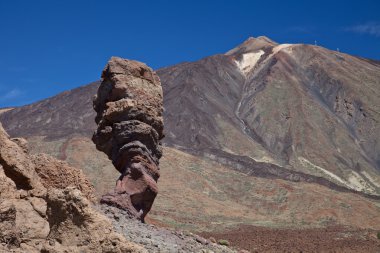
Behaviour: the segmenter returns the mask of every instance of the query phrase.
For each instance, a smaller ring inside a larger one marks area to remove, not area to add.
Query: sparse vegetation
[[[275,198],[273,198],[276,203],[281,204],[286,202],[287,200],[287,194],[288,192],[283,188],[279,188],[279,192],[273,197]]]
[[[219,245],[227,246],[231,245],[230,244],[228,240],[220,239],[218,242]]]
[[[325,216],[323,217],[318,220],[321,225],[326,226],[332,225],[336,224],[336,218],[331,216]]]
[[[378,232],[377,233],[377,238],[380,239],[380,231]]]
[[[344,208],[348,209],[352,208],[350,207],[352,206],[346,203],[342,202],[341,201],[340,206]]]

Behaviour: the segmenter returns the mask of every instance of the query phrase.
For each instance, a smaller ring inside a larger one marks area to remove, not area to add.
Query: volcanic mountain
[[[292,172],[299,172],[323,178],[348,188],[373,194],[379,194],[380,121],[380,62],[361,59],[315,46],[283,44],[279,45],[265,37],[250,38],[241,45],[224,54],[206,58],[194,63],[185,63],[157,71],[165,85],[167,144],[182,147],[193,152],[215,156],[234,163],[243,170],[253,175],[268,174],[282,174],[286,171],[296,177],[305,177]]]
[[[329,50],[323,47],[301,44],[278,44],[265,36],[249,39],[226,53],[207,57],[195,62],[187,62],[157,70],[164,90],[164,119],[165,123],[164,154],[161,165],[162,173],[158,186],[163,188],[152,209],[152,217],[166,225],[197,229],[204,223],[212,227],[242,223],[259,224],[323,224],[331,222],[359,226],[380,227],[380,124],[380,62]],[[109,160],[96,150],[90,139],[95,127],[95,112],[92,107],[92,99],[100,83],[95,82],[33,104],[2,111],[0,119],[10,136],[28,138],[31,151],[48,153],[84,170],[100,194],[113,187],[115,174],[110,175]],[[177,211],[182,206],[187,213]],[[216,223],[209,225],[210,218]]]

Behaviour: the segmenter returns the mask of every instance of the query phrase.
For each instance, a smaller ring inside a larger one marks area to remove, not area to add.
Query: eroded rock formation
[[[64,252],[72,253],[81,252],[146,252],[143,248],[128,241],[120,234],[115,232],[109,219],[95,210],[88,199],[93,199],[93,187],[80,170],[69,166],[65,163],[46,155],[30,155],[27,151],[26,141],[22,139],[10,139],[0,124],[0,252],[49,252],[53,253]]]
[[[94,108],[97,113],[96,120],[98,128],[94,134],[93,140],[98,150],[102,151],[108,155],[116,169],[122,174],[117,181],[114,191],[102,197],[101,202],[127,210],[131,215],[144,221],[144,218],[151,208],[158,191],[156,183],[159,177],[159,160],[163,154],[160,141],[163,137],[163,119],[162,90],[159,78],[154,71],[141,62],[112,57],[109,61],[102,73],[102,81],[94,101]]]

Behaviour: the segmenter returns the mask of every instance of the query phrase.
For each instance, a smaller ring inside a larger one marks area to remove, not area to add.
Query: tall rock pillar
[[[98,127],[93,136],[93,140],[98,150],[103,151],[112,161],[114,166],[121,174],[116,184],[114,191],[102,196],[101,203],[119,207],[128,211],[131,215],[144,221],[144,218],[149,211],[158,192],[157,183],[159,176],[159,160],[163,154],[160,140],[164,137],[163,132],[163,99],[161,83],[156,73],[144,64],[139,62],[116,57],[112,57],[107,64],[102,73],[102,82],[94,99],[94,108],[97,113],[96,120]]]

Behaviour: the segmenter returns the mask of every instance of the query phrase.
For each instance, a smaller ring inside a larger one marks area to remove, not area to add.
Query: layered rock
[[[0,252],[116,252],[146,252],[144,249],[128,241],[121,235],[115,232],[109,219],[95,210],[89,200],[94,198],[93,188],[81,171],[46,155],[39,155],[33,156],[28,154],[25,139],[10,139],[0,124]]]
[[[160,141],[163,137],[163,119],[162,90],[159,78],[153,70],[142,63],[135,61],[112,57],[109,61],[102,73],[102,81],[94,101],[94,108],[97,113],[95,121],[99,125],[93,136],[93,140],[98,150],[102,151],[107,155],[121,175],[117,181],[114,191],[102,197],[101,202],[127,210],[131,216],[136,217],[144,221],[144,218],[151,208],[158,191],[156,183],[159,177],[159,160],[163,154]]]

